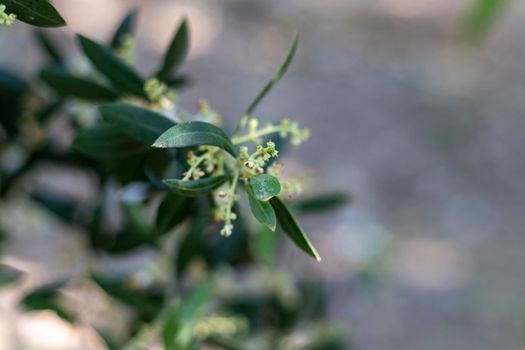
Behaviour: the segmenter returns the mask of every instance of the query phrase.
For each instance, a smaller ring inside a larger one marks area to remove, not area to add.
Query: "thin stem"
[[[239,177],[239,171],[237,168],[234,172],[233,181],[232,179],[232,184],[229,191],[229,196],[230,202],[228,206],[226,216],[228,225],[229,224],[231,224],[231,220],[230,218],[233,205],[235,202],[235,195],[237,184]]]
[[[182,180],[186,181],[190,179],[193,174],[193,173],[202,162],[209,157],[208,151],[202,155],[198,157],[197,158],[188,170]]]
[[[270,125],[258,131],[249,133],[245,135],[234,137],[232,139],[232,143],[235,145],[250,141],[253,141],[258,138],[271,134],[276,133],[281,131],[281,126],[278,126]]]

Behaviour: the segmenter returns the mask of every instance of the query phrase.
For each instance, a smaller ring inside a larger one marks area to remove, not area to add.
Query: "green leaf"
[[[21,277],[23,273],[20,271],[16,269],[6,265],[2,264],[0,264],[0,288],[4,287],[17,281]]]
[[[189,227],[184,234],[179,244],[175,260],[176,271],[178,278],[182,278],[187,268],[194,258],[200,255],[203,247],[203,233],[209,226],[210,222],[201,216],[192,216]]]
[[[154,286],[146,289],[141,289],[130,284],[128,278],[115,278],[96,275],[92,275],[91,277],[93,281],[101,287],[107,294],[123,303],[132,307],[141,313],[144,318],[150,320],[157,316],[162,308],[164,299],[162,289]]]
[[[48,0],[2,0],[2,4],[6,5],[6,12],[16,14],[18,20],[35,26],[44,27],[60,27],[67,24],[58,12]]]
[[[189,215],[192,204],[192,200],[181,196],[172,192],[168,192],[162,201],[157,212],[156,223],[157,230],[161,234],[169,231],[184,220]]]
[[[483,39],[494,23],[500,13],[507,4],[509,0],[475,0],[472,7],[466,16],[464,21],[463,28],[464,33],[468,39],[475,41],[479,41]]]
[[[281,186],[278,179],[276,177],[266,174],[258,174],[250,177],[248,181],[248,185],[252,188],[254,197],[260,201],[267,201],[271,198],[278,195],[281,190]]]
[[[189,196],[197,196],[208,193],[222,184],[229,178],[225,175],[219,175],[197,180],[189,180],[171,179],[167,179],[163,181],[169,188],[182,195]]]
[[[39,44],[43,50],[48,56],[53,63],[57,65],[61,65],[64,63],[63,56],[59,49],[58,49],[53,41],[47,36],[45,32],[41,30],[36,30],[35,35]]]
[[[175,89],[179,89],[186,87],[192,83],[193,82],[191,78],[189,76],[185,75],[178,75],[164,82],[171,88]]]
[[[275,212],[272,206],[267,202],[261,201],[256,198],[250,185],[246,186],[247,196],[248,194],[249,203],[252,213],[257,220],[262,224],[268,227],[270,230],[275,231],[276,227],[276,217]]]
[[[135,29],[136,24],[138,15],[138,9],[135,8],[130,11],[123,19],[116,30],[114,34],[110,43],[110,47],[113,49],[117,49],[122,44],[122,40],[128,35],[132,35]]]
[[[123,133],[139,141],[145,142],[146,144],[150,145],[162,134],[171,127],[175,125],[173,121],[160,114],[145,108],[123,103],[107,104],[97,107],[105,120]]]
[[[328,193],[312,197],[303,199],[293,203],[291,206],[292,209],[298,211],[302,213],[313,212],[320,212],[334,209],[346,205],[351,198],[346,194],[342,193]]]
[[[81,35],[76,35],[85,54],[98,71],[108,78],[112,82],[114,86],[124,92],[136,95],[142,97],[146,97],[144,90],[144,80],[127,64],[119,58],[109,49]]]
[[[168,312],[165,321],[162,334],[165,350],[173,350],[186,349],[191,343],[192,329],[197,318],[201,310],[210,299],[213,291],[212,284],[207,281],[201,283],[193,289],[191,293],[184,298],[182,302],[172,307]]]
[[[288,209],[284,203],[277,197],[273,197],[270,201],[270,203],[274,209],[276,214],[278,223],[285,233],[294,241],[297,246],[308,254],[315,258],[317,261],[321,261],[321,258],[317,251],[310,241],[306,234],[302,229]]]
[[[171,73],[175,69],[183,62],[187,55],[189,48],[189,33],[187,21],[188,20],[184,19],[177,30],[167,51],[165,55],[163,64],[159,71],[156,75],[160,80],[165,81],[169,80]]]
[[[280,240],[281,236],[276,234],[269,229],[265,226],[260,226],[259,229],[254,232],[254,235],[250,242],[253,251],[258,260],[263,262],[268,265],[275,266],[277,261],[278,247]]]
[[[59,281],[39,287],[28,294],[21,301],[22,305],[29,311],[48,310],[55,312],[59,317],[69,322],[74,322],[74,316],[61,307],[58,303],[58,295],[59,289],[63,287],[66,281]]]
[[[105,160],[116,159],[120,159],[141,154],[147,151],[147,146],[142,143],[130,138],[114,128],[112,125],[101,124],[79,134],[73,144],[73,149],[96,159]]]
[[[279,81],[286,72],[289,66],[292,61],[296,51],[298,43],[298,35],[296,34],[293,40],[290,48],[286,58],[280,67],[269,82],[265,86],[248,108],[243,115],[251,115],[261,101]]]
[[[180,148],[204,145],[215,146],[223,149],[235,157],[236,155],[232,142],[222,129],[212,124],[198,121],[179,124],[169,129],[164,133],[154,142],[153,147],[166,148],[174,147],[176,148]]]
[[[74,201],[62,198],[58,195],[53,195],[43,192],[34,191],[36,192],[31,193],[30,198],[44,207],[51,213],[55,215],[63,220],[68,223],[72,223],[74,221],[76,212],[77,212],[77,207]]]
[[[61,69],[52,68],[43,70],[40,74],[40,78],[56,91],[60,96],[67,97],[73,97],[86,100],[95,101],[111,101],[115,100],[119,97],[115,92],[104,86],[85,78],[74,76]]]

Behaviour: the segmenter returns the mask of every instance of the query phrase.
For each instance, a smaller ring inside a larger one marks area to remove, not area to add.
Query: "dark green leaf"
[[[44,27],[59,27],[67,24],[58,12],[48,0],[2,0],[2,2],[6,7],[6,13],[15,13],[18,19],[24,22],[35,26]]]
[[[143,153],[147,150],[147,146],[142,143],[130,138],[114,128],[113,126],[102,124],[81,133],[75,140],[73,144],[73,149],[97,159],[119,159],[137,155]]]
[[[286,58],[280,67],[269,82],[266,85],[263,89],[255,99],[250,105],[246,111],[244,115],[251,115],[261,101],[269,92],[279,81],[286,72],[289,66],[292,61],[296,51],[298,42],[298,35],[295,35],[293,41]]]
[[[236,155],[233,144],[229,138],[222,129],[212,124],[198,121],[179,124],[169,129],[158,138],[153,145],[153,147],[166,148],[174,147],[176,148],[180,148],[204,145],[216,146],[225,150],[235,157]]]
[[[135,29],[138,13],[138,9],[133,9],[125,16],[113,35],[110,45],[112,49],[116,49],[120,47],[124,38],[129,35],[132,35]]]
[[[18,122],[22,113],[23,103],[23,95],[29,90],[28,85],[21,77],[14,73],[12,69],[0,69],[0,123],[6,131],[8,135],[13,135],[18,133]]]
[[[156,220],[156,227],[160,234],[167,232],[183,221],[189,214],[192,204],[192,200],[181,196],[172,192],[168,192],[161,203],[158,210]]]
[[[53,101],[37,110],[35,113],[35,119],[39,121],[40,123],[44,123],[48,121],[51,117],[53,117],[58,110],[59,110],[62,105],[63,102],[60,100],[56,100],[58,101]]]
[[[225,175],[219,175],[197,180],[191,180],[169,179],[164,180],[164,182],[169,188],[182,195],[189,196],[196,196],[208,193],[222,184],[229,178]]]
[[[97,107],[105,120],[123,133],[139,141],[145,142],[147,145],[151,145],[158,137],[171,127],[175,126],[175,122],[158,113],[152,111],[148,109],[128,104],[120,103],[114,103]]]
[[[49,310],[54,312],[61,318],[69,322],[74,322],[74,316],[60,306],[58,302],[58,296],[59,289],[63,287],[66,282],[64,280],[39,287],[28,294],[24,297],[21,303],[26,309],[31,311],[44,310]]]
[[[182,302],[174,306],[168,311],[162,333],[165,350],[173,350],[186,349],[191,343],[192,332],[193,325],[201,310],[211,297],[213,289],[210,282],[205,281],[193,289],[191,293],[184,298]]]
[[[338,208],[347,204],[349,200],[349,196],[343,193],[328,193],[312,197],[303,199],[293,203],[291,208],[302,213],[311,212],[318,212],[325,211]]]
[[[132,68],[119,58],[109,49],[81,35],[78,35],[79,42],[84,52],[93,65],[119,89],[124,92],[136,95],[141,97],[145,97],[144,88],[144,81]]]
[[[54,68],[43,70],[40,74],[40,78],[45,82],[59,94],[64,97],[73,97],[86,100],[95,101],[112,101],[118,98],[118,95],[113,91],[106,87],[95,82],[82,77],[74,76],[61,69],[55,69]]]
[[[281,236],[276,234],[269,229],[265,226],[260,226],[260,228],[255,232],[254,236],[251,240],[252,248],[256,256],[261,261],[269,265],[274,265],[277,261],[278,246]]]
[[[20,271],[16,269],[6,265],[0,264],[0,288],[4,287],[15,282],[21,277],[23,273]]]
[[[184,60],[188,52],[189,46],[189,34],[188,25],[186,19],[184,19],[177,30],[167,51],[165,55],[163,65],[159,71],[156,75],[160,80],[165,81],[169,80],[171,74],[173,70],[177,68]]]
[[[62,65],[64,60],[63,59],[63,55],[50,38],[46,34],[43,30],[37,30],[35,33],[37,40],[39,44],[43,50],[49,57],[52,62],[57,65]]]
[[[72,223],[75,217],[76,209],[77,211],[76,203],[72,201],[45,193],[37,192],[33,192],[31,195],[31,199],[45,207],[47,210],[63,220],[68,223]]]
[[[321,257],[319,255],[317,251],[310,241],[306,234],[302,229],[288,209],[284,203],[277,197],[273,197],[270,201],[270,203],[274,209],[276,214],[278,223],[285,233],[295,242],[297,246],[308,254],[315,258],[316,260],[321,261]]]
[[[190,226],[184,235],[178,247],[176,257],[175,263],[177,275],[180,279],[183,276],[186,269],[193,259],[200,255],[203,244],[203,233],[209,224],[209,222],[200,217],[196,217],[192,219]]]
[[[132,285],[128,279],[124,278],[110,278],[96,275],[92,275],[92,280],[100,286],[107,294],[125,304],[129,305],[137,310],[141,313],[141,317],[145,320],[151,320],[159,313],[163,306],[163,302],[164,298],[162,289],[156,287],[152,287],[147,289],[140,289]]]
[[[183,75],[179,75],[181,76],[176,76],[173,78],[165,82],[170,88],[179,89],[186,87],[192,83],[192,81],[189,76]]]
[[[259,174],[249,177],[248,183],[249,187],[253,190],[252,193],[257,200],[262,201],[267,201],[271,198],[278,195],[281,190],[281,186],[278,179],[276,177],[266,174]]]
[[[272,206],[268,202],[264,202],[257,199],[254,194],[252,187],[249,185],[245,187],[248,197],[251,210],[255,218],[262,224],[268,227],[270,230],[275,231],[276,227],[276,217],[275,212]]]

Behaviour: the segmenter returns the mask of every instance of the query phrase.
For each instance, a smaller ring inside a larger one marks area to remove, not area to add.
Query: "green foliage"
[[[175,122],[158,113],[152,111],[148,109],[128,104],[118,103],[119,104],[101,105],[98,109],[104,120],[117,129],[130,137],[147,144],[151,144],[161,135],[167,130],[174,126]]]
[[[254,196],[257,200],[265,202],[269,200],[273,197],[278,195],[281,190],[281,186],[278,179],[272,175],[264,174],[260,174],[249,177],[248,184],[252,190]]]
[[[182,195],[187,196],[196,196],[210,193],[214,189],[218,187],[225,182],[229,178],[225,175],[220,175],[197,180],[190,180],[168,179],[163,181],[169,188]]]
[[[276,213],[277,218],[279,225],[288,236],[295,242],[298,247],[319,261],[321,260],[320,255],[312,244],[307,236],[288,209],[284,203],[278,197],[274,197],[269,201]]]
[[[88,79],[72,75],[60,69],[53,68],[43,70],[40,74],[40,78],[59,94],[62,97],[71,97],[91,101],[112,101],[117,99],[118,97],[117,93],[106,87]]]
[[[255,218],[262,224],[268,227],[270,230],[275,231],[276,227],[276,216],[272,206],[266,201],[263,201],[257,198],[255,195],[251,185],[247,185],[246,190],[247,194],[251,211]]]
[[[118,89],[122,92],[134,95],[141,97],[145,97],[144,88],[145,81],[131,67],[118,57],[109,49],[81,35],[78,35],[79,42],[86,56],[97,70],[101,73]]]
[[[66,25],[65,21],[58,12],[48,0],[2,0],[2,4],[6,6],[8,12],[15,14],[17,19],[34,26],[43,27],[60,27]]]
[[[122,21],[117,28],[111,40],[110,45],[111,49],[118,49],[122,45],[127,36],[132,36],[135,30],[138,14],[138,9],[133,9],[124,17]]]
[[[232,155],[235,156],[234,146],[229,138],[223,130],[212,124],[198,121],[193,121],[176,125],[165,132],[153,143],[153,147],[166,148],[173,147],[178,148],[182,148],[205,145],[215,146],[224,149]]]
[[[281,177],[279,164],[275,162],[286,139],[296,146],[308,139],[309,132],[287,118],[276,124],[261,124],[251,114],[289,68],[298,44],[296,36],[280,68],[251,104],[231,137],[221,126],[219,114],[203,102],[196,113],[185,111],[179,105],[177,92],[171,89],[185,87],[189,78],[177,74],[189,50],[189,25],[185,19],[180,24],[155,73],[143,78],[132,66],[135,28],[138,12],[134,10],[127,14],[104,45],[78,34],[79,45],[90,67],[81,73],[57,48],[50,33],[37,32],[38,43],[49,64],[40,70],[39,78],[52,93],[36,95],[31,85],[10,70],[0,70],[0,137],[6,148],[14,148],[24,153],[19,164],[7,171],[0,165],[0,199],[10,200],[9,192],[25,195],[51,215],[83,235],[89,259],[133,257],[140,251],[153,252],[155,257],[147,270],[131,271],[124,275],[113,274],[94,263],[78,280],[98,288],[120,306],[129,309],[124,339],[115,338],[110,329],[96,330],[111,349],[148,349],[151,336],[164,344],[165,349],[200,349],[210,345],[226,349],[272,349],[306,325],[316,328],[324,306],[322,293],[311,286],[299,285],[276,268],[281,237],[288,237],[302,250],[319,261],[321,257],[292,213],[316,212],[338,207],[346,202],[345,195],[331,194],[291,201],[290,209],[280,198],[287,198],[294,180]],[[93,201],[87,203],[29,186],[16,186],[18,179],[32,173],[39,162],[75,168],[93,178]],[[78,316],[62,306],[61,294],[66,283],[61,282],[35,289],[23,297],[22,304],[29,311],[50,310],[73,324]],[[61,118],[73,140],[69,149],[58,146],[46,125],[55,118]],[[325,349],[339,345],[338,338],[314,332],[308,335],[309,349]],[[17,271],[0,265],[0,287],[16,281],[21,274]],[[253,280],[245,281],[239,275],[253,276]],[[282,300],[292,290],[293,300]],[[286,235],[275,233],[278,225]]]
[[[185,59],[189,50],[189,35],[188,24],[186,19],[184,19],[177,30],[165,55],[164,60],[162,66],[157,74],[158,78],[164,81],[168,81],[172,73]]]
[[[475,42],[480,41],[485,37],[502,11],[509,1],[506,0],[473,0],[472,5],[464,20],[463,31],[467,38]]]

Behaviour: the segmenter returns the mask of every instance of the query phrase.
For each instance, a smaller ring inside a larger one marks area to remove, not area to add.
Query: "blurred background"
[[[135,1],[113,0],[55,0],[56,5],[68,22],[68,28],[48,32],[74,57],[79,55],[73,35],[77,32],[99,39],[107,38],[129,8],[140,4],[138,67],[142,72],[151,72],[182,16],[189,17],[193,45],[183,71],[193,77],[193,86],[182,93],[181,104],[191,111],[202,97],[232,125],[280,63],[296,30],[300,35],[299,52],[287,75],[255,113],[262,120],[273,121],[289,116],[312,130],[310,142],[286,154],[292,172],[315,178],[312,192],[335,191],[352,193],[352,204],[332,214],[304,218],[302,222],[324,259],[319,265],[288,244],[281,261],[283,268],[299,275],[321,275],[328,298],[329,315],[347,335],[354,349],[394,350],[437,349],[519,350],[525,347],[525,238],[522,231],[525,224],[525,159],[522,152],[525,147],[525,1],[507,1],[489,30],[475,40],[466,40],[462,27],[475,1],[461,0],[222,0],[159,0]],[[19,314],[15,301],[28,286],[83,270],[80,243],[55,221],[45,225],[16,208],[3,206],[0,218],[8,227],[18,221],[3,260],[30,273],[20,286],[0,291],[0,349],[10,350],[13,334],[25,339],[29,349],[81,349],[70,345],[76,334],[59,320]],[[0,31],[0,64],[28,76],[36,72],[41,60],[30,27],[17,22],[13,29]],[[82,193],[82,180],[71,173],[69,180],[80,194],[89,197],[91,193]],[[58,182],[51,168],[39,181],[45,186]],[[141,262],[122,260],[114,263],[133,269]]]

